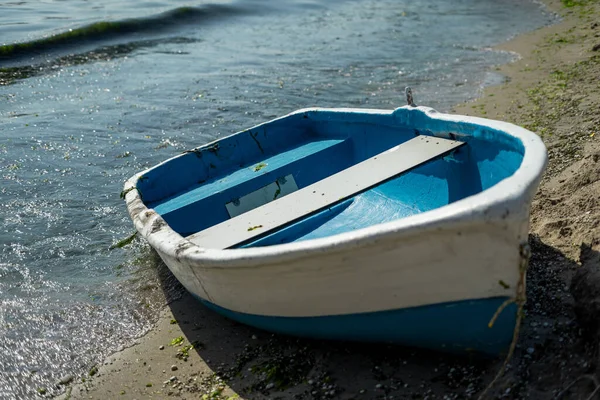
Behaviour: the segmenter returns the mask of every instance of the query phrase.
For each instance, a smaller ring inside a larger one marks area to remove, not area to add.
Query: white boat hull
[[[472,349],[485,353],[494,353],[507,347],[511,340],[516,308],[506,308],[501,326],[487,327],[499,305],[515,295],[520,278],[521,247],[527,243],[529,226],[529,205],[546,163],[546,152],[541,140],[530,132],[510,124],[482,119],[439,114],[432,110],[424,109],[430,118],[462,122],[467,121],[510,132],[524,142],[525,158],[516,173],[484,191],[440,208],[387,223],[323,238],[271,246],[226,250],[200,248],[173,231],[157,213],[144,205],[137,191],[131,190],[126,195],[128,209],[137,229],[156,251],[187,290],[218,311],[240,321],[275,331],[304,335],[303,327],[308,321],[356,317],[353,323],[360,324],[366,316],[412,309],[409,318],[402,317],[388,326],[374,326],[372,332],[356,336],[350,332],[343,337],[332,328],[311,336],[345,339],[382,340],[433,348],[460,350]],[[430,319],[437,314],[438,321],[425,321],[408,334],[398,332],[399,341],[386,332],[377,338],[377,331],[398,328],[409,321],[421,321],[420,315]],[[447,312],[450,306],[463,313],[476,312],[464,323],[464,331],[444,334],[457,328]],[[419,338],[432,329],[440,330],[435,338],[419,344]],[[135,186],[139,174],[126,184],[126,188]],[[252,322],[253,317],[258,321],[273,319],[268,323]],[[278,320],[288,328],[278,330]],[[475,304],[475,312],[464,304]]]

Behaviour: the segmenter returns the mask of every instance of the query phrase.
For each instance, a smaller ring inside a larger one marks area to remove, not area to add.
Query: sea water
[[[69,373],[78,379],[108,354],[128,344],[150,329],[162,300],[145,290],[157,282],[156,260],[141,240],[119,249],[110,246],[134,232],[120,194],[124,181],[133,174],[192,147],[306,106],[351,107],[391,109],[405,104],[404,86],[412,86],[416,102],[445,112],[453,105],[476,97],[484,84],[495,79],[494,66],[512,61],[517,55],[495,51],[490,48],[516,35],[552,22],[554,17],[534,1],[512,0],[293,0],[281,1],[257,0],[171,1],[0,0],[0,398],[33,398],[42,387],[51,395],[62,391],[54,383]]]

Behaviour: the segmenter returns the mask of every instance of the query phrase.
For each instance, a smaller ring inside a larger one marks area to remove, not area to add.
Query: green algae
[[[0,46],[0,58],[8,58],[13,56],[46,50],[59,44],[70,42],[84,38],[89,38],[110,32],[130,31],[141,23],[135,21],[113,22],[102,21],[94,23],[90,25],[68,31],[41,39],[26,42],[10,44]]]
[[[133,234],[126,238],[121,240],[115,244],[111,245],[108,250],[112,250],[116,248],[122,248],[128,245],[133,242],[133,241],[137,235],[138,232],[137,231],[133,233]]]
[[[267,164],[263,162],[260,163],[253,167],[254,172],[258,172],[259,171],[267,166]]]
[[[171,346],[180,346],[184,341],[184,337],[183,339],[182,335],[171,340],[170,345]]]

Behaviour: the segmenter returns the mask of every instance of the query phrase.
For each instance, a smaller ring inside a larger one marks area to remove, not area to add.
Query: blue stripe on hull
[[[506,351],[511,343],[516,320],[516,307],[513,303],[501,313],[492,328],[488,328],[488,323],[496,311],[506,299],[505,297],[454,302],[386,311],[334,316],[304,317],[276,317],[239,313],[226,309],[195,296],[209,308],[233,320],[268,331],[296,336],[323,339],[391,343],[456,353],[472,352],[490,355],[497,355]]]

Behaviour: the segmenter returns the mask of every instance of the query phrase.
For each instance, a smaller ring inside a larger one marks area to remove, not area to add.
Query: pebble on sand
[[[73,376],[74,375],[68,374],[63,376],[59,379],[59,380],[57,384],[60,385],[64,385],[68,384],[74,379]]]

